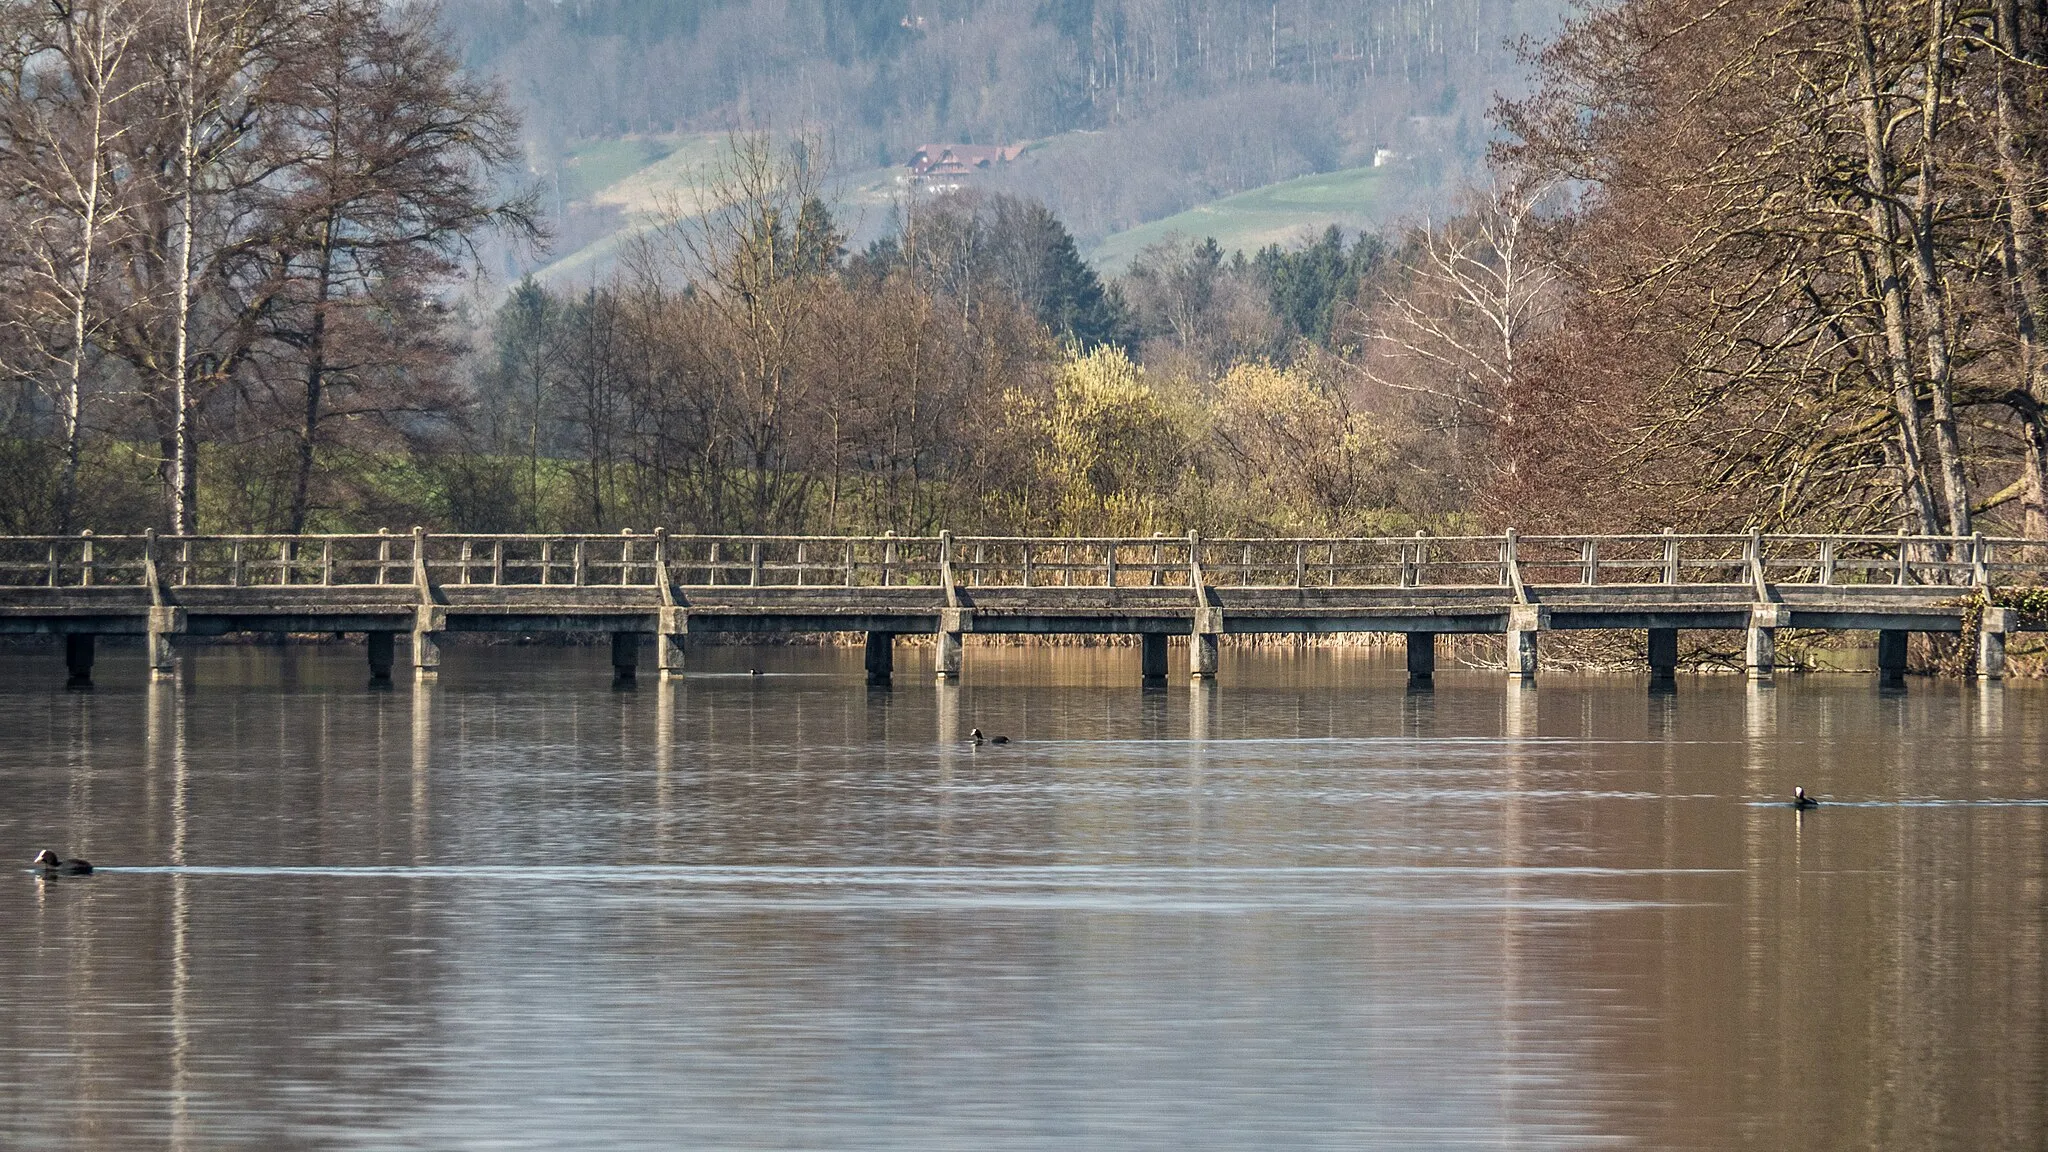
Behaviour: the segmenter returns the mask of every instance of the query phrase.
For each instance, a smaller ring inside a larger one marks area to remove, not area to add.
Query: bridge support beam
[[[90,633],[70,633],[65,635],[65,651],[68,687],[85,688],[92,686],[92,672],[95,656],[95,635]]]
[[[939,631],[935,637],[935,677],[941,681],[957,679],[964,668],[964,634],[973,629],[973,613],[971,609],[953,607],[942,610]]]
[[[1432,683],[1436,664],[1436,633],[1410,632],[1405,635],[1406,655],[1406,666],[1410,684],[1418,686]]]
[[[1651,687],[1655,689],[1667,690],[1675,687],[1675,675],[1678,659],[1678,630],[1674,628],[1653,628],[1648,630],[1648,659]]]
[[[1549,610],[1538,605],[1517,605],[1509,607],[1506,637],[1506,671],[1510,678],[1521,680],[1533,679],[1537,672],[1539,658],[1538,635],[1549,627]]]
[[[391,631],[371,631],[366,634],[366,650],[371,680],[378,682],[385,682],[391,679],[395,656],[395,633]]]
[[[1140,646],[1141,679],[1144,683],[1152,684],[1164,681],[1168,674],[1167,654],[1169,637],[1163,633],[1141,633],[1139,637]]]
[[[1976,672],[1977,678],[1984,681],[1997,681],[2003,678],[2006,659],[2006,642],[2008,633],[2014,629],[2016,613],[2012,608],[1985,607],[1979,624]]]
[[[893,676],[893,652],[894,632],[866,632],[865,657],[866,683],[877,686],[891,684]]]
[[[1902,630],[1880,630],[1878,634],[1877,657],[1880,686],[1890,688],[1903,687],[1907,663],[1909,632]]]
[[[633,631],[616,631],[611,634],[611,654],[615,683],[629,683],[636,680],[641,634]]]
[[[656,637],[657,665],[661,678],[668,679],[684,674],[686,663],[686,636],[688,625],[686,609],[679,607],[664,607],[660,612]]]
[[[1752,606],[1745,651],[1745,662],[1748,678],[1756,682],[1766,682],[1773,679],[1775,671],[1775,631],[1790,624],[1790,610],[1781,604],[1758,604]]]
[[[1203,606],[1196,609],[1194,625],[1190,639],[1190,674],[1194,680],[1210,680],[1216,676],[1219,664],[1220,640],[1223,630],[1222,609]]]
[[[935,678],[939,680],[956,680],[963,670],[964,658],[964,643],[962,634],[958,632],[943,631],[936,634],[935,663]]]
[[[187,630],[187,614],[184,608],[158,606],[150,609],[147,646],[152,678],[166,679],[175,677],[177,670],[176,652],[171,638]]]
[[[423,606],[418,609],[412,639],[412,655],[416,679],[437,677],[441,660],[440,641],[441,635],[446,629],[446,608],[438,606]]]

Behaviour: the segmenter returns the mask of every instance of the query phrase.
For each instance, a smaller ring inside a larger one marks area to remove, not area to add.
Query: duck
[[[1003,735],[998,735],[991,738],[985,736],[981,729],[977,727],[971,730],[969,737],[970,742],[976,746],[980,746],[986,742],[995,745],[1006,745],[1010,743],[1010,739]]]
[[[1806,810],[1816,808],[1820,805],[1819,801],[1809,796],[1802,786],[1795,786],[1793,793],[1792,807],[1798,810]]]
[[[81,858],[62,858],[49,849],[43,849],[34,857],[33,864],[45,874],[72,875],[84,875],[93,873],[94,867],[90,862]]]

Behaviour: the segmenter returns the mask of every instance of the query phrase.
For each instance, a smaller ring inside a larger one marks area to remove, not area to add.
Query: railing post
[[[321,585],[326,586],[331,586],[333,581],[332,539],[323,539],[322,544],[321,567]]]
[[[390,550],[391,545],[389,528],[380,528],[377,558],[377,567],[375,583],[380,586],[387,584],[387,577],[388,567],[391,559]]]
[[[1680,583],[1679,551],[1674,528],[1667,525],[1663,530],[1663,534],[1666,538],[1663,547],[1663,583],[1667,585],[1676,585]]]
[[[1117,581],[1117,541],[1111,538],[1106,547],[1106,587],[1111,588],[1116,587]]]
[[[539,583],[544,586],[551,584],[552,552],[553,539],[542,539],[540,551],[539,576]]]
[[[1599,582],[1599,548],[1597,538],[1588,538],[1582,542],[1582,584],[1589,587],[1597,586]]]
[[[1908,537],[1905,531],[1901,530],[1898,534],[1898,548],[1896,586],[1905,586],[1910,583],[1911,571]]]
[[[849,588],[856,586],[855,563],[856,558],[854,541],[849,537],[844,543],[844,585]]]
[[[459,556],[460,571],[459,584],[466,586],[471,583],[471,571],[474,558],[474,541],[465,538],[461,544]]]
[[[1425,575],[1427,546],[1429,538],[1426,531],[1419,531],[1415,534],[1414,579],[1414,587],[1425,586]]]
[[[631,584],[631,576],[633,565],[633,534],[631,529],[622,529],[622,539],[619,583],[623,586]]]
[[[289,585],[293,583],[293,569],[296,563],[296,538],[279,541],[278,549],[278,564],[280,572],[279,585]]]
[[[578,538],[574,543],[572,553],[572,584],[576,587],[587,586],[587,549],[585,540]]]
[[[47,547],[47,567],[46,586],[53,588],[58,587],[60,582],[60,571],[59,544],[53,540]]]
[[[144,532],[143,580],[150,595],[152,607],[160,605],[164,602],[161,576],[158,559],[158,538],[156,530],[152,528]]]
[[[1988,545],[1981,531],[1973,533],[1971,549],[1972,575],[1974,586],[1980,589],[1990,588]]]
[[[759,587],[762,583],[763,570],[762,547],[760,540],[750,541],[749,552],[749,586]]]
[[[505,568],[504,563],[504,540],[495,538],[492,543],[492,581],[493,587],[503,585]]]
[[[1030,541],[1026,540],[1022,544],[1022,587],[1029,588],[1033,586],[1033,566],[1032,547]]]
[[[94,582],[96,562],[93,535],[92,530],[83,530],[81,534],[81,575],[80,586],[91,586]]]
[[[244,542],[238,539],[233,542],[232,551],[232,571],[231,584],[235,587],[241,587],[245,585],[245,569]]]
[[[428,562],[428,531],[422,526],[415,526],[413,530],[413,549],[412,580],[423,604],[432,601],[432,586]]]
[[[1837,542],[1833,539],[1826,539],[1821,542],[1819,559],[1820,567],[1819,583],[1823,586],[1831,586],[1835,583],[1837,554]]]

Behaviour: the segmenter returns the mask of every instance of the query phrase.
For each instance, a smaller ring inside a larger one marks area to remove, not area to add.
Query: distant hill
[[[1409,156],[1412,188],[1443,189],[1481,163],[1492,99],[1527,83],[1514,41],[1554,33],[1573,0],[875,0],[440,0],[443,22],[469,68],[498,77],[524,111],[531,177],[552,192],[562,259],[629,228],[649,202],[688,177],[694,144],[737,128],[797,128],[818,137],[855,184],[884,184],[920,144],[1039,145],[992,185],[1048,203],[1082,243],[1118,251],[1108,238],[1236,194],[1367,164],[1381,147]],[[1267,211],[1270,228],[1291,226]]]
[[[1400,180],[1399,172],[1384,168],[1359,167],[1297,178],[1226,197],[1107,237],[1089,252],[1090,260],[1106,273],[1121,274],[1142,249],[1175,233],[1197,240],[1213,237],[1224,252],[1242,251],[1248,256],[1271,244],[1287,245],[1335,224],[1349,231],[1370,230],[1384,223],[1392,200],[1390,186]]]

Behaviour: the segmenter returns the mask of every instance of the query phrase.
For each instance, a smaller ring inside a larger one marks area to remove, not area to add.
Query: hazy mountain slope
[[[1290,245],[1333,223],[1348,231],[1368,230],[1386,222],[1401,186],[1401,173],[1385,168],[1360,167],[1307,176],[1230,196],[1107,237],[1089,253],[1091,261],[1108,273],[1122,273],[1141,250],[1176,233],[1194,240],[1214,238],[1224,253],[1243,252],[1248,256],[1271,244]]]
[[[578,202],[563,171],[599,141],[768,126],[817,134],[841,171],[859,172],[900,164],[923,143],[1050,141],[1000,183],[1047,201],[1087,243],[1219,198],[1310,174],[1367,164],[1379,146],[1407,154],[1417,186],[1436,187],[1477,163],[1487,135],[1484,114],[1496,91],[1520,87],[1523,73],[1510,41],[1554,30],[1569,0],[587,0],[444,0],[444,17],[471,67],[498,75],[526,112],[530,160],[535,176],[564,190],[558,201],[566,243],[605,234],[620,223],[603,204]]]

